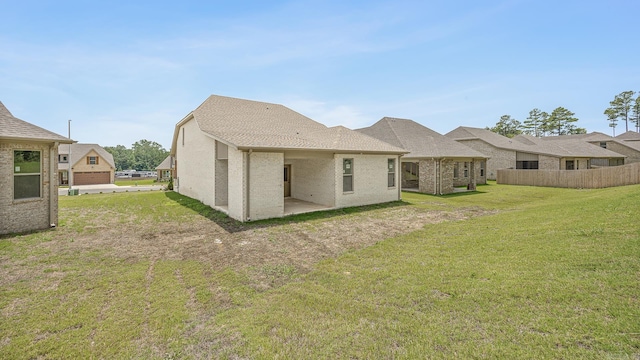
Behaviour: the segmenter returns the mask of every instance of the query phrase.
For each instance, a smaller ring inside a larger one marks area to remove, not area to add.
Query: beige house
[[[399,173],[397,167],[404,150],[340,126],[328,128],[282,105],[211,95],[206,101],[180,121],[175,128],[171,153],[175,158],[174,190],[203,202],[239,221],[252,221],[304,212],[395,201],[400,199]]]
[[[173,176],[173,156],[169,155],[155,168],[157,175],[157,181],[169,181]]]
[[[532,169],[555,170],[571,170],[588,169],[594,166],[624,165],[625,156],[607,149],[591,145],[584,141],[579,139],[563,142],[547,141],[527,135],[520,135],[511,139],[485,129],[466,127],[459,127],[444,135],[449,138],[457,141],[489,157],[487,161],[487,179],[494,180],[496,179],[498,169]]]
[[[59,144],[69,144],[72,140],[39,127],[14,117],[0,101],[0,234],[14,233],[45,229],[56,226],[58,222],[57,163],[57,151]]]
[[[626,132],[621,134],[615,137],[616,139],[626,141],[631,141],[640,142],[640,133],[638,132],[632,131],[628,131]]]
[[[381,140],[398,147],[406,149],[410,152],[401,158],[401,184],[403,190],[420,192],[439,195],[452,193],[456,187],[464,187],[470,190],[475,190],[477,184],[486,184],[486,174],[485,169],[487,157],[479,152],[446,137],[426,127],[411,120],[386,117],[369,127],[355,130],[364,134]]]
[[[588,143],[614,152],[624,156],[624,164],[640,162],[640,141],[634,140],[634,134],[640,135],[640,134],[630,131],[615,138],[599,132],[594,132],[586,134],[555,136],[542,137],[541,139],[547,141],[552,141],[557,144],[570,143],[575,140],[581,140]],[[617,159],[613,159],[611,163],[607,160],[594,160],[591,164],[593,167],[598,166],[606,166],[621,165]],[[623,140],[626,138],[630,140]]]
[[[69,145],[60,145],[58,149],[58,169],[59,183],[62,185],[68,185],[70,181],[72,185],[80,185],[109,184],[114,183],[115,169],[115,163],[112,155],[98,144],[86,144],[76,143]]]

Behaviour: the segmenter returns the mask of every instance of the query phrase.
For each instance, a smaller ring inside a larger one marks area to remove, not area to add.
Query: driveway
[[[88,194],[108,193],[121,192],[126,192],[149,191],[160,190],[164,189],[165,185],[151,185],[129,186],[118,186],[114,184],[98,184],[94,185],[75,185],[71,187],[79,190],[79,195]],[[58,196],[64,196],[68,195],[68,188],[58,188]]]

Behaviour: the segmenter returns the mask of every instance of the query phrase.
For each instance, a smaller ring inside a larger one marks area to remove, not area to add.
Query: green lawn
[[[261,270],[277,284],[265,290],[252,285],[249,268],[215,265],[224,259],[197,257],[197,253],[181,252],[184,243],[176,240],[155,253],[119,253],[94,244],[120,244],[117,236],[155,243],[154,230],[173,220],[177,225],[169,229],[177,236],[189,231],[190,222],[198,227],[212,220],[241,240],[245,232],[264,231],[273,243],[294,224],[311,229],[344,218],[357,224],[366,212],[353,209],[240,225],[188,198],[162,192],[94,195],[60,198],[60,227],[54,231],[0,238],[0,358],[160,358],[300,359],[531,358],[638,359],[640,350],[640,186],[593,190],[582,190],[503,186],[491,184],[472,192],[441,197],[402,193],[407,207],[426,212],[484,209],[486,214],[459,221],[427,223],[421,229],[322,260],[303,273],[287,265],[265,265]],[[198,240],[211,247],[222,232]],[[394,208],[370,207],[381,214]],[[105,218],[118,226],[101,226]]]
[[[157,184],[159,185],[163,184],[161,183],[156,182],[156,179],[151,178],[137,179],[131,178],[133,179],[116,179],[114,183],[119,186],[128,186],[149,185],[153,185]]]

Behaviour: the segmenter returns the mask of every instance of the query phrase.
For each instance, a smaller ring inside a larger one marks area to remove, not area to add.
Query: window
[[[388,159],[388,187],[395,187],[395,159]]]
[[[88,156],[87,159],[87,164],[90,165],[98,165],[99,163],[99,158],[96,156]]]
[[[484,161],[480,161],[480,176],[483,177],[485,176],[485,171],[484,166],[485,168],[485,163]]]
[[[67,163],[68,161],[68,155],[64,154],[63,155],[59,155],[58,158],[58,162],[61,163]]]
[[[41,196],[41,155],[40,151],[28,151],[14,150],[14,199],[36,198]]]
[[[606,150],[607,146],[607,143],[605,142],[600,142],[600,146],[601,148],[605,148]]]
[[[517,161],[516,164],[516,169],[538,169],[538,161]]]
[[[574,170],[574,161],[572,160],[567,160],[566,163],[566,170]]]
[[[352,192],[353,190],[353,159],[343,159],[343,192]]]
[[[468,162],[464,162],[464,178],[467,178],[468,176],[468,171],[469,173],[468,167],[469,163]]]

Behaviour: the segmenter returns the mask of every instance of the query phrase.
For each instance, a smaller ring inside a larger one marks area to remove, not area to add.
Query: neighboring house
[[[329,128],[281,105],[212,95],[176,125],[170,154],[175,157],[174,168],[175,173],[174,188],[177,192],[196,199],[241,221],[251,221],[282,216],[305,211],[337,208],[395,201],[400,199],[399,173],[397,167],[404,150],[341,126]]]
[[[77,143],[69,145],[60,145],[58,149],[59,184],[64,185],[68,185],[70,180],[72,186],[77,185],[110,184],[114,182],[115,170],[115,163],[112,155],[98,144],[86,144]],[[69,177],[69,168],[71,168],[71,177]]]
[[[355,130],[409,151],[410,152],[401,158],[401,183],[404,190],[416,190],[420,192],[439,195],[453,193],[455,187],[464,186],[468,189],[475,189],[476,184],[486,184],[485,162],[487,157],[479,152],[446,137],[426,127],[411,120],[385,117],[369,127]]]
[[[630,138],[632,140],[626,140],[616,137],[615,138],[599,132],[593,132],[588,134],[553,136],[539,138],[543,140],[552,141],[558,143],[576,140],[581,140],[586,142],[614,152],[624,156],[624,163],[628,164],[631,163],[640,162],[640,141],[633,141],[633,135],[638,133],[628,132],[622,135],[628,134],[624,137]],[[593,166],[621,165],[619,159],[609,163],[604,160],[595,160],[590,164]]]
[[[14,117],[0,101],[0,234],[14,233],[45,229],[56,226],[58,222],[57,155],[58,145],[72,143],[72,140],[39,127]]]
[[[155,169],[157,173],[157,180],[160,181],[169,181],[173,176],[173,156],[169,155],[163,160],[161,164],[156,167]]]
[[[557,170],[570,170],[587,169],[595,166],[624,165],[624,156],[615,152],[589,144],[582,140],[574,140],[563,142],[557,142],[547,141],[527,135],[520,135],[511,139],[485,129],[466,127],[459,127],[444,135],[450,138],[470,147],[489,157],[487,161],[487,178],[492,180],[496,179],[498,169],[534,169]]]
[[[626,132],[621,134],[615,137],[615,138],[619,140],[630,141],[635,141],[640,142],[640,133],[633,131],[628,131]]]

